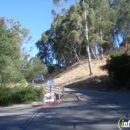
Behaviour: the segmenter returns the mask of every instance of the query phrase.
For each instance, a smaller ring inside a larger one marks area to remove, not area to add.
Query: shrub
[[[30,85],[26,87],[22,87],[18,86],[18,87],[11,88],[1,85],[0,88],[0,106],[5,106],[13,104],[28,103],[32,102],[33,101],[41,101],[43,97],[43,88],[34,88],[34,86]]]
[[[108,71],[109,76],[116,80],[119,84],[120,82],[120,85],[124,87],[125,86],[130,87],[130,56],[128,54],[120,53],[116,53],[112,55],[111,55],[110,59],[107,60],[107,64],[102,68]]]

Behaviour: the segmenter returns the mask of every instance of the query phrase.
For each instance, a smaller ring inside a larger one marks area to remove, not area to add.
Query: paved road
[[[46,108],[39,108],[33,107],[30,105],[17,106],[5,108],[0,108],[0,130],[119,130],[117,124],[118,120],[121,118],[125,118],[130,119],[130,94],[112,93],[102,92],[98,92],[82,90],[73,90],[67,89],[66,91],[68,92],[75,93],[81,96],[84,100],[80,101],[77,100],[74,95],[66,95],[62,98],[62,102],[60,104]]]

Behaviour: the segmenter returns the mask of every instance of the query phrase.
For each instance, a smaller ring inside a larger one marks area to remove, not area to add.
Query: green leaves
[[[23,52],[22,47],[24,41],[25,43],[31,39],[29,38],[31,38],[29,34],[30,32],[28,29],[24,28],[22,28],[20,22],[15,22],[14,19],[9,19],[7,20],[8,28],[3,24],[1,24],[0,31],[0,84],[4,84],[20,82],[24,77],[22,73],[20,72],[22,72]]]
[[[77,6],[74,4],[70,7],[69,12],[73,13],[77,11]]]
[[[27,80],[27,81],[31,82],[36,78],[39,76],[41,76],[45,74],[46,72],[45,66],[38,57],[34,57],[30,59],[29,62],[27,62],[26,66],[23,71],[24,75]]]
[[[52,62],[55,61],[63,65],[65,61],[66,62],[72,62],[77,52],[78,57],[79,56],[80,56],[82,52],[81,53],[82,49],[86,51],[85,45],[87,44],[92,47],[93,46],[98,43],[99,47],[102,48],[103,46],[103,50],[107,50],[111,45],[111,48],[114,43],[116,31],[121,30],[123,29],[122,33],[127,33],[128,36],[129,32],[129,13],[129,7],[130,2],[127,0],[113,0],[115,1],[107,0],[78,0],[80,1],[76,3],[71,6],[67,9],[63,9],[61,13],[57,14],[55,10],[52,10],[52,15],[54,16],[54,20],[48,32],[49,33],[44,32],[41,37],[40,41],[36,43],[39,50],[38,54],[47,66],[49,66],[54,63]],[[64,1],[62,0],[53,0],[54,4],[58,6],[62,6]],[[124,7],[121,6],[124,5]],[[126,34],[125,37],[126,39]]]
[[[42,39],[43,43],[46,43],[48,39],[48,37],[44,32],[42,35]]]
[[[37,88],[31,85],[29,85],[26,87],[20,86],[11,88],[4,85],[0,85],[0,106],[7,106],[11,105],[24,103],[24,104],[33,102],[34,101],[41,101],[43,98],[43,87],[39,88]]]
[[[72,39],[72,41],[78,42],[79,38],[79,33],[77,31],[73,30],[70,32],[70,39]]]
[[[129,87],[130,89],[130,56],[128,54],[120,53],[116,53],[112,55],[111,54],[111,59],[109,59],[107,60],[107,64],[101,68],[107,70],[108,73],[110,77],[111,77],[115,80],[121,85],[124,87],[125,86]],[[121,87],[120,85],[119,87]]]

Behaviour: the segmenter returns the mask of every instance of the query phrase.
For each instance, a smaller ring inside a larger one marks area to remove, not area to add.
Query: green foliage
[[[7,23],[5,26],[5,22],[3,18],[1,21],[0,19],[0,84],[17,83],[24,79],[23,73],[21,73],[24,65],[23,64],[23,54],[25,57],[25,55],[22,49],[23,49],[23,43],[26,43],[31,39],[30,32],[28,29],[22,27],[19,21],[15,22],[14,19],[9,19],[8,18]],[[7,25],[9,26],[6,26]]]
[[[44,33],[43,32],[42,37],[43,43],[46,43],[48,39],[47,35]]]
[[[43,97],[43,88],[35,88],[34,86],[30,85],[26,87],[22,87],[22,86],[11,88],[4,85],[1,85],[0,88],[0,106],[6,106],[14,104],[31,103],[29,102],[36,101],[41,101]]]
[[[1,27],[0,30],[0,83],[4,83],[17,82],[21,80],[22,76],[20,72],[20,59],[19,61],[20,55],[20,48],[17,47],[15,43],[17,43],[14,40],[14,33],[10,32],[6,27]]]
[[[126,40],[129,44],[130,42],[130,35],[127,35]]]
[[[80,57],[76,59],[78,59],[82,57],[80,56],[86,57],[86,50],[85,45],[87,44],[91,47],[93,47],[97,42],[99,46],[99,48],[103,48],[103,52],[110,49],[114,46],[114,43],[118,41],[120,35],[121,37],[122,35],[123,40],[128,42],[130,41],[129,36],[127,39],[126,37],[130,32],[130,19],[129,14],[130,11],[129,0],[96,0],[80,0],[74,4],[67,9],[64,13],[58,14],[53,10],[52,9],[52,14],[54,18],[54,20],[48,32],[50,33],[47,33],[45,31],[41,37],[41,41],[36,43],[37,47],[39,50],[38,56],[43,60],[47,67],[53,64],[54,59],[58,64],[67,65],[69,64],[67,63],[73,62],[74,57]],[[62,1],[67,2],[67,0],[53,0],[54,4],[58,6],[64,5]],[[50,72],[55,70],[55,68],[50,66],[49,70]],[[103,55],[102,51],[99,51],[99,55]],[[97,52],[94,49],[95,53]]]
[[[72,12],[76,12],[77,8],[75,4],[73,4],[70,8],[69,12],[70,10],[71,14]]]
[[[28,82],[32,82],[33,80],[39,76],[44,75],[46,72],[45,66],[38,57],[34,57],[30,59],[29,62],[28,61],[23,71],[24,76]]]
[[[110,44],[108,42],[104,42],[102,45],[102,46],[104,49],[105,50],[110,50]]]
[[[77,31],[73,30],[70,32],[70,37],[72,41],[76,41],[75,42],[79,40],[79,35]]]
[[[52,64],[54,65],[50,65],[48,68],[48,71],[50,74],[56,71],[60,66],[56,64]]]
[[[126,54],[118,53],[114,53],[116,54],[111,55],[111,59],[109,59],[107,60],[107,64],[102,68],[106,70],[107,70],[110,77],[111,77],[115,80],[120,83],[120,85],[124,86],[122,87],[126,86],[130,88],[130,55]]]

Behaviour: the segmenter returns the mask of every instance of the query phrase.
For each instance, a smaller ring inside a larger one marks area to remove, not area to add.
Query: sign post
[[[53,80],[49,80],[48,79],[47,84],[50,88],[50,94],[51,92],[51,87],[54,86],[54,81]]]

